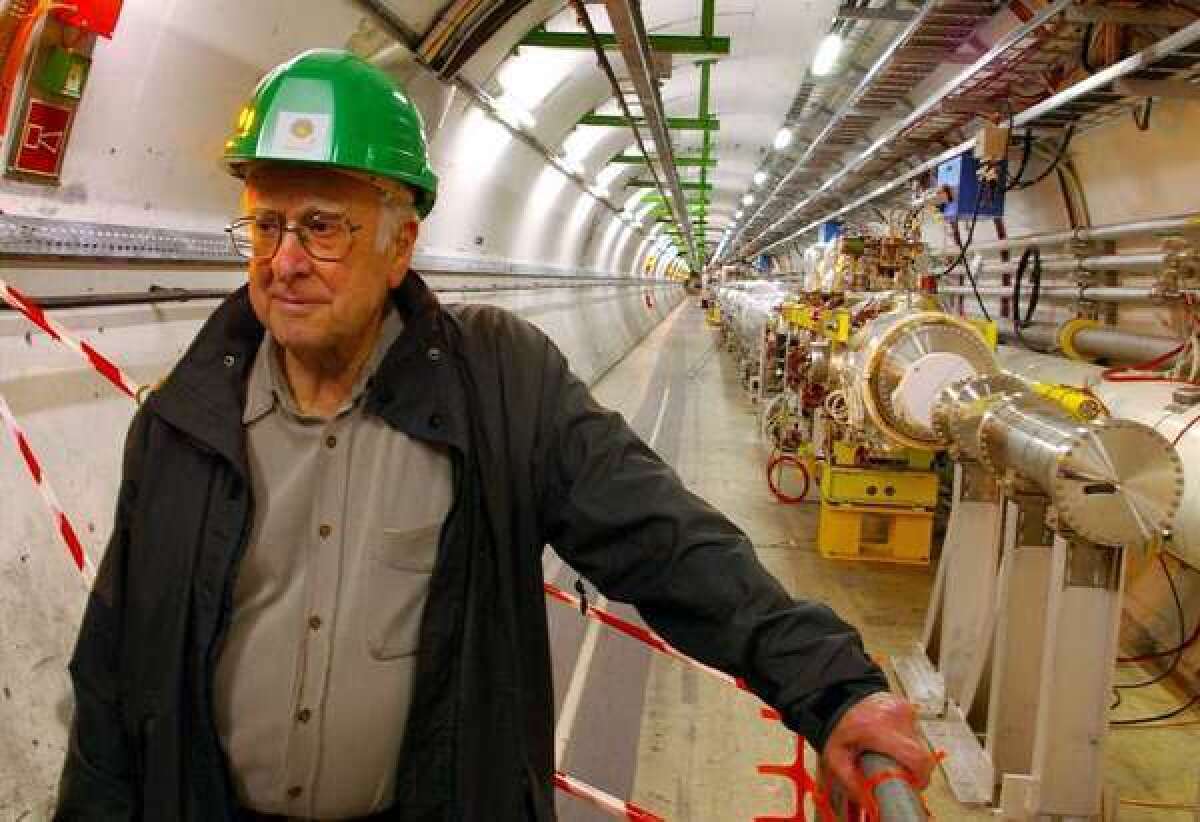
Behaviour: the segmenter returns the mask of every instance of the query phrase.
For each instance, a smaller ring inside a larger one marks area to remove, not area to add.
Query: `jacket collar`
[[[246,474],[245,438],[242,419],[246,403],[248,378],[264,336],[264,329],[252,310],[245,285],[219,305],[164,383],[147,399],[145,407],[204,446],[218,452]],[[467,432],[461,385],[453,375],[451,336],[446,334],[447,317],[438,300],[419,275],[410,271],[390,296],[404,323],[404,331],[385,355],[367,395],[367,407],[390,424],[416,438],[455,446],[465,451]]]

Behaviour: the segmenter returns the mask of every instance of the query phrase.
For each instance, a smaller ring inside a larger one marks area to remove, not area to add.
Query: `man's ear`
[[[390,250],[394,264],[390,267],[388,288],[393,289],[398,287],[411,266],[412,258],[419,229],[419,222],[415,219],[409,219],[404,221],[394,234]]]

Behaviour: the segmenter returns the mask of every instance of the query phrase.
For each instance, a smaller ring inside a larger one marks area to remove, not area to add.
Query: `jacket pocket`
[[[379,661],[414,655],[418,648],[420,627],[436,557],[442,524],[434,525],[410,530],[384,529],[378,542],[372,549],[370,561],[365,564],[368,617],[368,645],[371,655]]]

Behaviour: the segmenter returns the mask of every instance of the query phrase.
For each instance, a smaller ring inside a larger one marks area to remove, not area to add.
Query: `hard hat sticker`
[[[310,160],[320,161],[329,159],[330,149],[330,118],[328,114],[304,112],[292,112],[282,111],[277,116],[268,151],[274,157],[287,159]]]

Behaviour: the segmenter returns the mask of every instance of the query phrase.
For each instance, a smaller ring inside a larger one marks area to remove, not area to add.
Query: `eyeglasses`
[[[339,262],[347,257],[353,245],[353,234],[362,227],[350,222],[345,215],[314,211],[305,214],[297,221],[288,224],[278,212],[268,212],[240,218],[232,222],[225,230],[230,236],[235,252],[246,259],[271,259],[276,255],[286,232],[295,232],[303,248],[314,260],[326,262]]]

